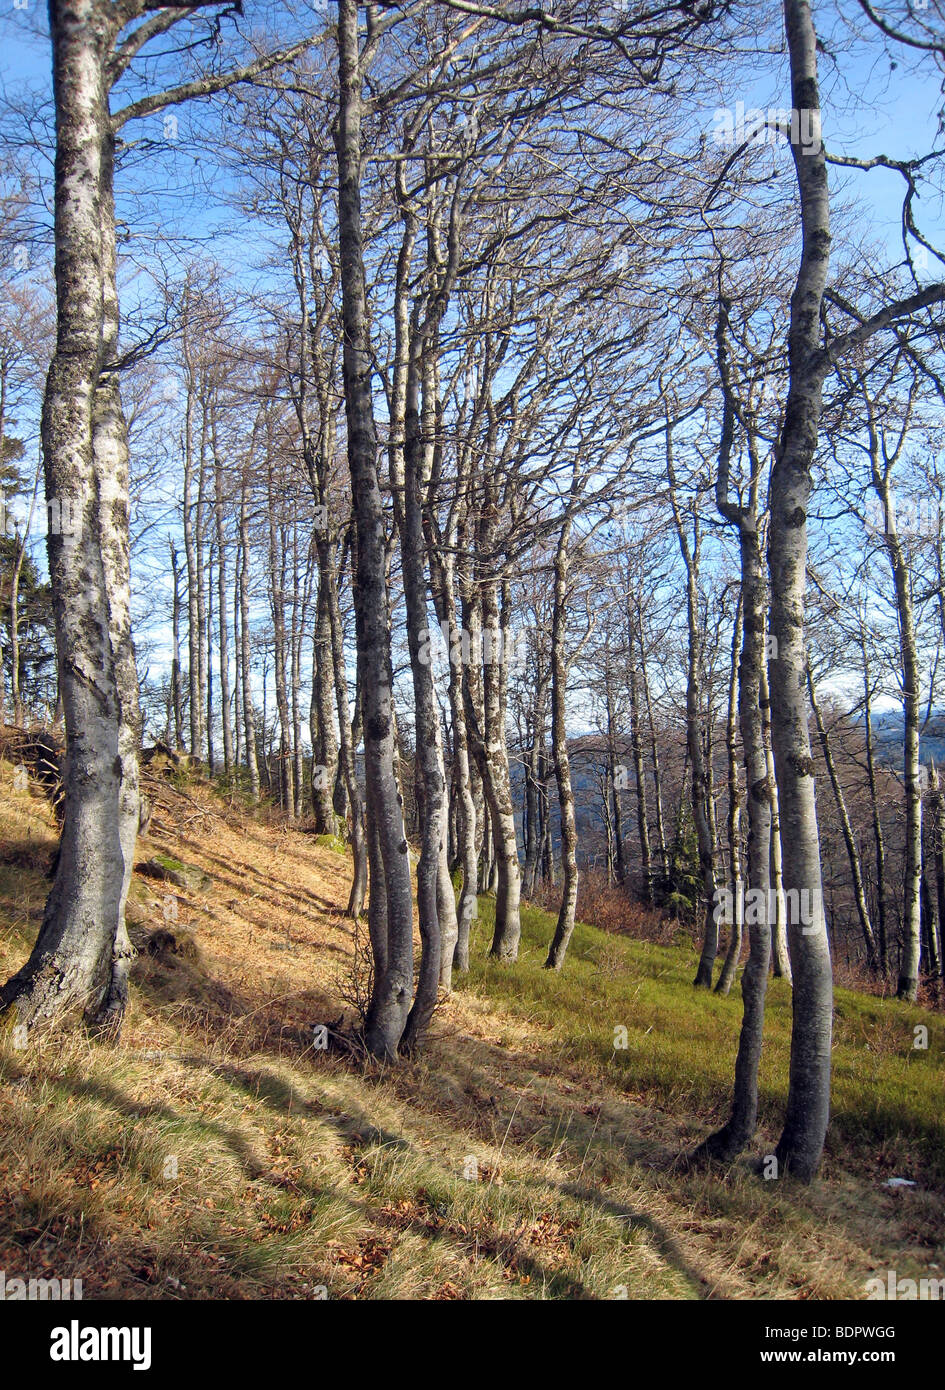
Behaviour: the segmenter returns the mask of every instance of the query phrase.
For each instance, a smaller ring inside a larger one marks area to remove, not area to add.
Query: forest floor
[[[541,968],[554,921],[540,910],[525,910],[521,959],[513,969],[486,960],[492,904],[484,898],[472,943],[474,966],[437,1013],[425,1055],[391,1069],[313,1045],[316,1025],[352,1019],[354,928],[343,916],[351,865],[340,845],[243,815],[209,789],[156,772],[148,784],[156,811],[137,858],[197,866],[209,877],[187,889],[136,871],[128,913],[137,946],[131,1008],[118,1045],[79,1036],[17,1048],[9,1030],[0,1041],[0,1268],[9,1277],[82,1278],[84,1298],[735,1298],[863,1298],[866,1280],[893,1267],[901,1277],[940,1277],[945,1267],[945,1020],[940,1013],[837,990],[833,1117],[822,1175],[811,1188],[760,1177],[748,1157],[729,1170],[690,1171],[679,1158],[726,1117],[741,1001],[692,990],[696,958],[690,942],[663,946],[579,924],[561,975]],[[57,835],[41,789],[0,759],[0,969],[5,977],[24,961],[41,917]],[[786,1091],[791,991],[776,980],[770,990],[757,1158],[774,1149]],[[919,1024],[928,1027],[928,1049],[912,1046]],[[916,1186],[886,1188],[891,1177],[909,1178]]]

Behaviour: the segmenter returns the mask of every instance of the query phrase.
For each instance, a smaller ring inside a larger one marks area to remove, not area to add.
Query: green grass
[[[390,1067],[311,1048],[311,1021],[338,1018],[337,973],[352,952],[346,863],[311,835],[245,818],[193,820],[191,802],[211,795],[199,785],[179,811],[185,829],[156,846],[167,863],[182,854],[210,872],[235,867],[212,903],[182,892],[177,932],[196,935],[198,954],[135,961],[130,1012],[117,1045],[79,1033],[18,1048],[12,1035],[0,1034],[0,1269],[84,1279],[85,1297],[305,1298],[322,1287],[333,1298],[513,1299],[654,1298],[860,1298],[877,1269],[921,1279],[945,1264],[942,1152],[943,1019],[918,1008],[838,990],[833,1117],[822,1178],[810,1187],[762,1181],[750,1161],[775,1144],[783,1116],[790,1042],[791,992],[783,981],[770,986],[759,1133],[749,1153],[729,1168],[689,1169],[678,1160],[727,1115],[741,1009],[737,988],[726,1000],[692,988],[697,958],[690,941],[660,946],[578,925],[562,972],[542,968],[555,918],[526,907],[520,960],[513,968],[488,960],[494,904],[484,897],[472,940],[472,967],[434,1017],[429,1046],[418,1059]],[[0,966],[19,965],[41,919],[55,828],[44,802],[0,796],[0,828],[10,849],[0,868]],[[135,920],[157,922],[161,908],[152,883],[134,878]],[[273,965],[272,947],[292,931],[294,947]],[[929,1028],[928,1051],[912,1048],[915,1025]],[[915,1189],[883,1189],[892,1175],[916,1179]],[[615,1028],[625,1028],[627,1047],[615,1047]],[[0,792],[12,775],[0,759]]]
[[[315,837],[315,844],[320,847],[326,849],[346,857],[348,853],[348,848],[345,842],[340,836],[332,834],[320,834]]]
[[[169,871],[180,872],[184,871],[187,867],[184,863],[167,854],[159,853],[153,856],[153,860]]]
[[[512,969],[487,957],[494,919],[494,900],[482,897],[472,940],[470,986],[533,1024],[552,1030],[561,1054],[628,1093],[645,1095],[651,1103],[722,1122],[728,1113],[742,1002],[737,986],[726,999],[692,987],[697,960],[692,948],[663,946],[604,933],[587,924],[577,923],[564,968],[559,974],[542,968],[556,919],[534,907],[522,910],[522,937],[519,960]],[[919,1161],[923,1178],[945,1182],[945,1018],[917,1006],[838,989],[835,998],[832,1110],[828,1152],[839,1156],[853,1143],[870,1162],[880,1148],[885,1162],[910,1167]],[[764,1052],[760,1080],[760,1123],[775,1127],[784,1109],[790,1056],[791,990],[786,981],[770,980],[767,998]],[[928,1027],[928,1049],[914,1048],[915,1025]],[[626,1029],[626,1047],[615,1047],[616,1028]]]

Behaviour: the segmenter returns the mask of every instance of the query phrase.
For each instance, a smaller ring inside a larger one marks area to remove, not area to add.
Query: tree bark
[[[171,676],[171,706],[173,722],[173,747],[179,752],[183,747],[183,715],[180,654],[180,618],[181,610],[180,587],[180,570],[177,553],[171,537],[168,541],[173,584],[172,605],[172,653]],[[169,742],[172,733],[168,730]]]
[[[195,538],[192,494],[194,469],[194,414],[197,386],[197,378],[189,332],[190,299],[188,290],[185,298],[184,313],[183,353],[185,362],[186,392],[183,447],[183,528],[187,581],[188,649],[188,684],[190,739],[190,755],[197,762],[202,758],[203,740],[203,714],[204,708],[199,680],[199,625],[197,599],[198,577],[198,562]]]
[[[890,481],[890,468],[880,466],[879,441],[871,418],[869,424],[871,470],[873,488],[881,502],[885,519],[883,538],[894,582],[898,622],[902,684],[903,730],[903,767],[905,810],[905,856],[903,890],[903,942],[897,987],[897,997],[914,1003],[918,991],[921,949],[922,810],[919,749],[919,714],[920,680],[910,575],[897,531]]]
[[[666,461],[671,503],[680,549],[686,572],[688,648],[686,706],[687,746],[692,776],[692,805],[704,894],[706,902],[702,950],[694,984],[698,988],[711,988],[719,938],[714,865],[714,838],[710,821],[708,780],[701,725],[702,688],[701,683],[702,645],[699,622],[698,585],[699,559],[699,540],[698,519],[694,520],[694,543],[690,545],[677,500],[672,444],[672,426],[667,416],[666,431]]]
[[[939,953],[940,971],[945,977],[945,797],[942,792],[938,771],[933,761],[929,770],[929,815],[932,846],[932,856],[935,886],[936,913],[939,929]]]
[[[741,907],[744,889],[741,867],[740,835],[741,799],[738,771],[737,741],[738,705],[738,668],[743,639],[743,620],[744,594],[742,589],[739,596],[733,629],[731,673],[726,728],[726,743],[728,778],[728,801],[727,832],[734,911],[726,953],[715,992],[721,995],[729,994],[740,961],[743,937],[743,913]]]
[[[55,212],[57,341],[46,384],[42,422],[47,502],[50,509],[49,560],[66,739],[64,822],[57,869],[36,943],[26,965],[0,990],[0,1009],[15,1006],[18,1022],[28,1028],[61,1023],[79,1011],[89,1020],[117,1032],[126,1003],[128,970],[133,953],[123,920],[138,826],[138,692],[130,624],[127,431],[115,371],[119,327],[115,256],[113,182],[114,152],[104,71],[114,34],[112,13],[86,0],[50,0],[56,121]]]
[[[850,865],[855,904],[867,953],[867,966],[872,971],[879,969],[875,936],[870,919],[859,854],[842,787],[833,758],[829,735],[817,698],[812,673],[808,667],[807,679],[811,706],[841,824],[841,829]]]
[[[350,808],[353,863],[353,876],[347,909],[348,915],[357,920],[363,911],[368,879],[368,852],[363,801],[357,776],[356,757],[357,740],[349,708],[344,651],[344,633],[338,596],[337,575],[328,537],[319,537],[320,571],[324,576],[330,625],[331,657],[339,729],[340,759]]]
[[[578,889],[577,836],[573,791],[567,745],[566,720],[566,688],[567,682],[566,633],[569,561],[568,550],[571,526],[570,508],[561,527],[555,554],[554,571],[554,601],[551,650],[552,685],[552,747],[559,802],[561,833],[562,895],[555,931],[545,964],[546,968],[560,970],[573,932]]]
[[[222,462],[217,445],[215,420],[211,438],[214,469],[214,502],[217,550],[219,653],[221,708],[224,771],[228,776],[234,767],[229,660],[229,632],[228,621],[225,519],[225,499]]]
[[[726,1125],[703,1144],[702,1153],[730,1162],[751,1142],[757,1124],[759,1071],[763,1041],[764,1012],[771,945],[769,874],[772,815],[768,760],[763,734],[765,637],[763,565],[754,507],[738,514],[744,613],[739,678],[739,718],[747,785],[747,885],[754,895],[752,910],[745,910],[745,922],[749,937],[749,955],[742,977],[743,1015],[736,1058],[732,1108]]]
[[[445,838],[446,789],[439,726],[439,713],[433,681],[427,611],[427,588],[422,523],[421,492],[421,428],[419,402],[421,345],[412,341],[407,379],[404,462],[404,497],[401,553],[409,648],[414,692],[416,756],[422,800],[421,829],[421,851],[417,869],[417,895],[422,955],[415,999],[404,1032],[403,1046],[412,1052],[422,1043],[436,1004],[441,973],[440,874]],[[454,930],[447,945],[451,963],[456,938]]]
[[[747,505],[737,505],[729,500],[729,465],[734,436],[736,409],[729,372],[726,333],[728,305],[722,299],[716,335],[719,366],[724,398],[723,426],[716,486],[716,502],[721,515],[738,529],[741,588],[741,651],[738,670],[738,714],[747,784],[747,883],[751,895],[744,916],[749,936],[749,955],[742,977],[743,1015],[736,1058],[732,1108],[725,1126],[705,1141],[696,1152],[731,1162],[753,1139],[757,1123],[759,1070],[762,1051],[765,1002],[772,939],[770,877],[773,811],[773,770],[765,736],[767,706],[764,571],[758,521],[758,497],[761,469],[749,434],[748,449],[751,466]],[[734,915],[742,917],[736,875]],[[730,759],[734,741],[729,733]],[[738,848],[732,844],[733,864]]]
[[[864,686],[864,728],[867,774],[870,797],[876,871],[876,912],[879,966],[881,974],[885,977],[888,972],[888,946],[885,845],[877,788],[875,755],[872,722],[872,692],[870,670],[865,638],[861,631],[860,649],[863,662]]]
[[[454,769],[459,801],[458,835],[463,881],[456,910],[457,936],[454,957],[455,969],[462,971],[469,970],[469,941],[472,923],[478,916],[477,878],[478,874],[479,842],[477,836],[481,831],[474,789],[463,695],[462,640],[457,626],[452,557],[447,553],[433,561],[437,582],[434,587],[434,600],[441,623],[446,621],[450,654],[449,685],[450,714],[452,727]]]
[[[779,798],[785,896],[791,905],[787,925],[793,976],[793,1016],[789,1088],[784,1127],[775,1152],[781,1172],[810,1182],[819,1167],[829,1118],[833,990],[830,952],[822,901],[821,870],[813,770],[807,719],[804,611],[807,553],[807,509],[811,486],[811,470],[822,406],[822,369],[813,362],[819,343],[821,309],[828,270],[830,231],[826,162],[821,140],[815,33],[807,0],[785,0],[784,12],[791,71],[793,109],[808,115],[812,139],[805,142],[803,130],[792,130],[791,144],[800,195],[803,239],[801,262],[792,298],[788,350],[789,384],[783,424],[771,476],[769,562],[771,582],[771,630],[777,654],[771,665],[772,732]],[[806,912],[801,912],[802,894],[806,894]]]
[[[369,924],[375,957],[375,981],[366,1024],[366,1044],[373,1056],[395,1059],[408,1016],[413,988],[413,919],[410,871],[400,795],[394,769],[394,731],[386,579],[386,543],[377,465],[378,448],[371,387],[372,355],[362,244],[360,175],[361,163],[362,68],[358,45],[358,0],[339,0],[339,112],[335,138],[339,177],[339,228],[344,338],[343,369],[349,460],[357,540],[355,607],[360,686],[363,711],[368,836],[371,868]]]
[[[248,482],[246,469],[244,467],[241,483],[239,523],[241,558],[239,576],[240,631],[242,698],[246,760],[250,783],[250,796],[254,805],[258,803],[260,794],[260,778],[257,754],[255,719],[253,705],[251,679],[251,651],[249,617],[249,560],[250,552],[247,505]]]

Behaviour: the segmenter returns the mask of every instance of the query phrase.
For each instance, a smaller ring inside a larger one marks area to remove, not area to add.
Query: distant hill
[[[893,765],[901,762],[904,724],[902,712],[892,708],[873,715],[872,723],[878,752],[883,760]],[[920,759],[924,764],[933,759],[937,764],[945,766],[945,711],[934,710],[920,735]]]

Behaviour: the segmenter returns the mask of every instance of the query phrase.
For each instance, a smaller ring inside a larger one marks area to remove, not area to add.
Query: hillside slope
[[[522,960],[511,970],[485,960],[491,904],[485,900],[473,941],[474,968],[435,1017],[431,1043],[422,1059],[390,1070],[316,1044],[318,1027],[352,1017],[354,926],[342,917],[350,863],[337,846],[232,811],[209,789],[155,771],[150,834],[141,840],[129,916],[137,946],[132,1006],[118,1046],[79,1037],[17,1049],[9,1032],[0,1040],[0,1267],[10,1276],[82,1278],[84,1298],[859,1298],[876,1269],[919,1278],[945,1266],[945,1019],[895,1003],[838,991],[835,1108],[822,1180],[810,1190],[757,1178],[747,1161],[728,1172],[687,1172],[677,1157],[724,1116],[740,1013],[740,1001],[693,993],[691,946],[661,947],[579,926],[562,976],[541,969],[552,920],[538,911],[525,912]],[[6,976],[22,962],[40,921],[55,842],[55,823],[40,788],[0,760],[0,968]],[[789,990],[773,983],[757,1155],[773,1149],[784,1095],[790,1020]],[[929,1028],[928,1050],[912,1047],[917,1023]],[[911,1178],[915,1188],[883,1188],[891,1175]]]

